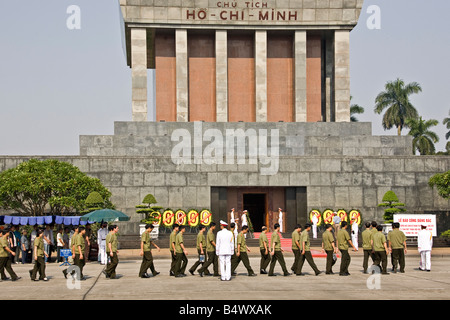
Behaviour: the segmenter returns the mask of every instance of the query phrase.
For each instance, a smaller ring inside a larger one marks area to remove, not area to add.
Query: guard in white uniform
[[[234,237],[232,232],[227,229],[228,224],[222,220],[220,221],[221,231],[217,232],[216,239],[216,254],[218,255],[219,259],[221,278],[222,281],[231,281],[231,257],[234,252]]]
[[[314,213],[311,220],[312,224],[313,238],[316,239],[317,237],[317,224],[319,219],[318,218]]]
[[[240,220],[236,217],[235,216],[235,210],[233,207],[231,210],[230,219],[230,223],[235,223],[236,226],[234,230],[234,235],[235,239],[237,238],[238,234],[238,226],[237,221]]]
[[[248,211],[246,210],[244,210],[242,216],[241,215],[242,223],[242,229],[245,226],[249,227],[248,226],[248,222],[247,215]],[[245,239],[247,237],[247,233],[245,233],[244,235]]]
[[[420,254],[420,264],[419,266],[420,270],[425,271],[430,271],[431,269],[431,253],[433,241],[432,233],[430,231],[426,230],[426,226],[423,225],[421,226],[422,230],[418,232],[418,250]]]
[[[283,213],[281,208],[277,209],[279,210],[278,223],[280,226],[280,232],[284,232],[283,223]]]
[[[356,219],[352,219],[351,221],[352,225],[351,232],[351,240],[353,244],[356,249],[356,252],[358,249],[358,235],[359,229],[358,224],[356,221]]]
[[[106,244],[106,237],[108,234],[108,230],[107,226],[108,226],[106,222],[102,223],[102,228],[99,229],[97,233],[97,239],[99,250],[100,262],[102,265],[106,265],[107,261]]]

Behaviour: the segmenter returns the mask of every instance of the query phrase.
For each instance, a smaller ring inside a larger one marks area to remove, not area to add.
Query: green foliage
[[[3,209],[9,210],[13,210],[23,215],[40,216],[46,214],[72,214],[80,212],[86,208],[85,200],[91,192],[95,191],[99,193],[108,207],[114,207],[110,200],[111,194],[109,190],[104,187],[99,179],[89,177],[72,164],[55,160],[39,160],[33,159],[20,164],[15,168],[4,171],[0,173],[0,204]]]
[[[450,230],[448,230],[443,232],[442,232],[440,236],[440,237],[448,239],[450,239]]]
[[[430,178],[429,182],[429,186],[433,188],[436,187],[439,194],[439,195],[445,199],[450,199],[450,171],[448,171],[440,174],[436,174]]]
[[[355,114],[363,114],[365,110],[364,107],[361,106],[357,104],[351,104],[350,109],[350,113],[351,117],[350,118],[351,122],[356,122],[360,121],[355,117]],[[352,98],[354,97],[350,96],[350,100],[354,99]]]
[[[144,198],[142,202],[142,203],[147,204],[156,204],[157,202],[155,197],[151,194],[147,194]]]
[[[382,207],[387,207],[384,211],[383,219],[384,219],[386,223],[392,223],[393,221],[393,215],[397,213],[404,212],[406,211],[406,209],[401,207],[404,207],[405,205],[404,203],[400,203],[398,198],[397,196],[393,191],[389,190],[385,194],[382,199],[383,203],[381,203],[377,206]]]
[[[408,119],[406,122],[410,129],[409,135],[413,136],[413,155],[418,151],[422,155],[430,155],[435,154],[435,145],[433,145],[439,141],[438,135],[434,132],[429,130],[432,127],[438,125],[438,121],[433,119],[425,121],[421,116],[418,120],[414,119]]]
[[[163,207],[157,206],[151,206],[152,204],[156,204],[157,202],[156,198],[151,194],[147,194],[144,198],[142,202],[143,204],[135,206],[137,210],[135,211],[140,214],[144,214],[144,218],[141,221],[142,223],[151,224],[155,222],[157,217],[160,212],[162,208]]]
[[[98,192],[94,191],[95,192],[91,192],[86,199],[85,203],[87,204],[85,205],[98,205],[103,204],[104,201],[102,197]]]
[[[400,79],[396,79],[395,81],[389,82],[385,85],[385,91],[381,92],[376,98],[375,102],[376,104],[374,109],[375,113],[380,114],[386,109],[383,117],[382,124],[385,130],[396,127],[399,137],[403,128],[408,127],[406,120],[409,119],[418,119],[418,113],[414,106],[410,103],[409,96],[414,93],[422,92],[421,86],[418,83],[414,82],[405,85],[404,81]]]

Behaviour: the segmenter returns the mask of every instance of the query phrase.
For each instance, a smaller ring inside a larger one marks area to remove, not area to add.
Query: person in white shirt
[[[316,239],[317,237],[317,224],[319,220],[317,216],[315,215],[317,214],[313,214],[311,220],[312,224],[313,238]]]
[[[38,226],[36,225],[34,225],[30,237],[31,256],[31,262],[34,263],[34,240],[35,240],[37,236],[37,232]]]
[[[228,224],[221,220],[220,223],[221,231],[218,232],[216,238],[216,253],[219,258],[219,262],[221,273],[221,281],[231,281],[231,257],[234,252],[234,237],[232,232],[227,229]]]
[[[433,237],[431,232],[427,230],[425,225],[421,225],[421,229],[418,233],[418,250],[420,254],[420,260],[419,269],[423,271],[431,271],[431,253],[433,242]]]
[[[235,223],[236,226],[234,230],[234,235],[236,239],[238,235],[238,226],[237,221],[239,220],[235,215],[235,209],[233,208],[231,209],[230,220],[230,224],[233,223]]]
[[[242,225],[242,229],[245,226],[249,227],[248,226],[248,221],[247,217],[248,211],[246,210],[244,210],[242,216],[241,215]],[[244,235],[245,239],[247,237],[247,233],[245,233]]]
[[[278,223],[280,226],[280,232],[284,232],[283,223],[283,213],[281,208],[278,209],[279,213],[278,219]]]
[[[351,221],[351,240],[356,250],[357,252],[358,250],[358,237],[359,227],[357,221],[356,223],[356,219],[353,218]]]
[[[53,232],[52,227],[53,229],[53,225],[46,225],[45,227],[45,231],[43,232],[44,246],[44,251],[48,254],[46,255],[45,256],[45,263],[47,263],[51,255],[51,246],[54,245],[54,241]]]
[[[107,262],[106,243],[106,237],[108,234],[108,227],[107,229],[108,224],[106,222],[102,222],[102,227],[98,230],[97,235],[97,240],[99,249],[99,253],[100,263],[104,266]]]

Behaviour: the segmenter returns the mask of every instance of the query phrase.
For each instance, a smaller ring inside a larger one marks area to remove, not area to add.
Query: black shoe
[[[262,269],[260,270],[260,274],[267,274],[267,271],[266,271]]]
[[[13,279],[12,280],[12,281],[16,281],[20,279],[21,279],[21,277],[17,277]]]
[[[317,276],[322,273],[322,271],[320,271],[314,274]]]
[[[199,272],[200,277],[203,277],[203,272],[199,271],[198,274]]]
[[[187,275],[183,274],[179,273],[181,274],[179,274],[175,276],[177,278],[184,277]]]
[[[156,276],[160,274],[160,272],[157,272],[153,273],[153,276]]]
[[[273,276],[277,276],[274,274],[269,274],[267,275],[272,277]]]
[[[61,271],[63,272],[65,279],[67,279],[67,271],[65,270]],[[104,272],[104,271],[103,270],[103,272]]]
[[[146,274],[142,274],[144,275],[140,276],[140,278],[151,278]]]
[[[172,271],[170,271],[170,276],[174,276],[174,272]]]
[[[292,274],[290,273],[284,273],[284,276],[290,276]]]
[[[192,275],[194,275],[194,271],[190,270],[189,269],[189,273]]]
[[[254,273],[250,274],[248,274],[249,277],[253,277],[258,276]]]

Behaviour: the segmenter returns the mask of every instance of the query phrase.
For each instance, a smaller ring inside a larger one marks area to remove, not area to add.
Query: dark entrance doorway
[[[243,194],[243,210],[248,210],[253,227],[255,232],[260,232],[262,227],[262,226],[266,225],[267,203],[266,193],[249,193],[247,194]]]

